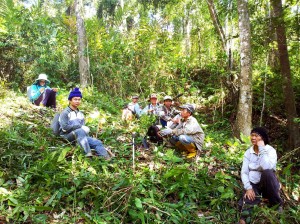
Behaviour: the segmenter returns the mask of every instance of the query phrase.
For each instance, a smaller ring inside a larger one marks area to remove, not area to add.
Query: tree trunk
[[[287,123],[289,136],[288,146],[290,150],[296,148],[300,145],[300,137],[298,124],[294,122],[294,118],[297,118],[297,115],[295,103],[295,96],[293,91],[290,65],[289,61],[286,36],[285,25],[283,17],[283,13],[282,4],[281,0],[270,0],[273,10],[273,15],[276,17],[274,22],[277,38],[278,48],[279,54],[280,68],[283,81],[283,90],[285,105],[287,119]]]
[[[238,0],[237,3],[239,18],[240,43],[240,62],[241,70],[239,80],[239,98],[237,115],[234,129],[234,133],[236,137],[240,137],[240,132],[244,135],[249,135],[251,130],[252,124],[252,70],[251,47],[251,37],[250,22],[249,17],[247,0]]]
[[[209,12],[213,22],[215,29],[216,29],[219,36],[221,40],[223,49],[226,53],[227,52],[226,47],[226,38],[222,27],[219,20],[214,4],[213,0],[207,0],[208,8],[209,8]]]
[[[185,6],[184,12],[183,25],[183,38],[184,36],[183,43],[183,47],[185,56],[190,56],[191,50],[191,35],[192,22],[190,18],[190,6],[186,5]]]
[[[82,8],[82,4],[81,0],[75,0],[75,5],[76,25],[77,29],[78,47],[79,66],[80,80],[80,84],[83,88],[87,86],[89,83],[89,60],[87,52],[87,41],[85,28],[83,19],[81,15]]]

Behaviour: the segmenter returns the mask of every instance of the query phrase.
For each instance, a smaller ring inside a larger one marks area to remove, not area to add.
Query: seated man
[[[47,78],[47,75],[45,74],[40,74],[38,78],[37,78],[35,82],[30,88],[30,92],[29,97],[31,102],[38,106],[40,105],[42,106],[56,108],[56,94],[58,90],[57,88],[50,88],[49,86],[50,82]]]
[[[191,158],[195,157],[197,153],[196,150],[201,150],[203,145],[204,137],[204,133],[202,129],[196,119],[192,115],[194,111],[194,106],[190,104],[186,104],[179,107],[183,110],[181,110],[181,119],[177,127],[173,129],[168,128],[160,131],[161,136],[172,135],[170,142],[172,144],[177,148],[183,151],[187,156],[187,158]]]
[[[72,91],[71,91],[68,98],[69,102],[69,106],[61,112],[59,119],[60,127],[60,136],[66,139],[71,142],[76,141],[84,151],[87,157],[92,157],[91,148],[96,150],[98,156],[103,157],[106,159],[110,159],[107,151],[103,145],[101,141],[91,137],[87,134],[89,133],[89,128],[85,124],[84,116],[82,112],[78,108],[81,102],[82,95],[79,89],[80,88],[76,88]]]
[[[139,97],[136,95],[133,96],[132,97],[132,102],[125,106],[122,112],[122,120],[132,120],[134,115],[138,119],[141,113],[141,109],[138,103],[138,102]]]
[[[180,113],[180,112],[175,109],[172,105],[172,97],[170,96],[165,96],[164,99],[164,104],[161,109],[160,116],[160,122],[163,128],[164,127],[173,125],[170,123],[172,123],[176,122],[176,118],[174,121],[173,119],[175,116],[176,115]]]
[[[151,94],[149,99],[150,103],[142,110],[141,114],[154,115],[158,116],[161,109],[161,107],[159,103],[158,104],[157,95],[155,94]]]
[[[250,138],[253,146],[251,147],[245,152],[243,162],[241,173],[241,176],[245,191],[245,195],[239,200],[239,208],[241,213],[240,224],[245,224],[246,220],[254,205],[258,205],[261,201],[261,196],[268,199],[271,207],[272,206],[278,205],[278,211],[281,211],[283,202],[279,194],[280,186],[279,182],[275,174],[277,160],[277,156],[276,151],[273,147],[269,145],[269,141],[267,133],[265,129],[260,127],[252,129]]]

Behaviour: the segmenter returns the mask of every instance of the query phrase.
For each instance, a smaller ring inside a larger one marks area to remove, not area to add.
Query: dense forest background
[[[248,0],[214,0],[150,0],[43,0],[39,1],[21,0],[2,0],[0,5],[0,98],[2,102],[0,132],[1,165],[0,178],[0,221],[49,222],[57,219],[62,222],[129,223],[169,223],[232,223],[237,217],[235,203],[241,190],[238,174],[242,154],[249,142],[246,137],[253,126],[265,126],[269,131],[270,137],[278,152],[283,182],[290,197],[289,208],[283,217],[284,223],[300,223],[296,215],[299,210],[299,138],[300,84],[300,6],[298,0]],[[130,138],[132,131],[143,133],[148,124],[146,120],[129,124],[119,122],[122,105],[129,101],[131,94],[139,94],[142,107],[146,105],[148,96],[155,91],[159,96],[184,94],[178,99],[183,103],[189,102],[197,106],[196,116],[204,128],[206,135],[206,150],[200,161],[187,163],[169,151],[164,156],[160,155],[162,147],[149,156],[139,152],[140,160],[147,162],[136,170],[130,169]],[[85,95],[83,108],[88,112],[88,121],[97,135],[100,122],[104,131],[98,134],[105,143],[111,145],[122,160],[114,164],[102,165],[93,160],[89,166],[80,155],[80,151],[54,138],[47,128],[53,115],[52,111],[41,112],[26,101],[26,87],[32,84],[40,73],[46,73],[51,81],[51,86],[60,88],[58,99],[61,108],[67,105],[66,96],[72,87],[81,86]],[[264,209],[253,219],[260,223],[278,223],[273,213]],[[95,176],[90,176],[85,173],[86,168]],[[105,179],[106,183],[98,183],[99,178]],[[96,112],[102,114],[93,117]]]

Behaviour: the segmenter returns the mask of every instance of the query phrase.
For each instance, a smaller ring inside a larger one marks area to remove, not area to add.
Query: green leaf
[[[11,205],[18,205],[18,201],[14,198],[12,197],[10,197],[8,198],[9,202],[8,204]]]
[[[66,155],[69,150],[70,152],[70,148],[69,147],[65,147],[67,148],[64,148],[58,158],[57,162],[60,162],[64,160]]]
[[[139,198],[135,198],[135,204],[137,208],[142,209],[143,208],[141,200]]]
[[[234,196],[234,191],[230,188],[226,188],[226,190],[222,193],[221,198],[223,199],[227,199],[235,197]]]
[[[220,193],[223,193],[224,192],[224,188],[225,187],[221,186],[217,188]]]
[[[56,191],[47,202],[45,205],[45,207],[49,206],[55,198],[59,191]]]
[[[125,179],[123,179],[112,188],[113,191],[119,189],[117,188],[128,186],[129,185],[129,181],[126,177]]]

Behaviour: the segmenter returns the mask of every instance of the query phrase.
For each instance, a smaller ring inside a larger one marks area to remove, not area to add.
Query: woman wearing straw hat
[[[42,106],[56,108],[56,94],[58,90],[57,88],[50,88],[49,83],[50,85],[50,81],[48,79],[46,74],[39,74],[38,78],[35,81],[31,87],[30,92],[30,101],[36,105],[38,106],[40,105]]]

